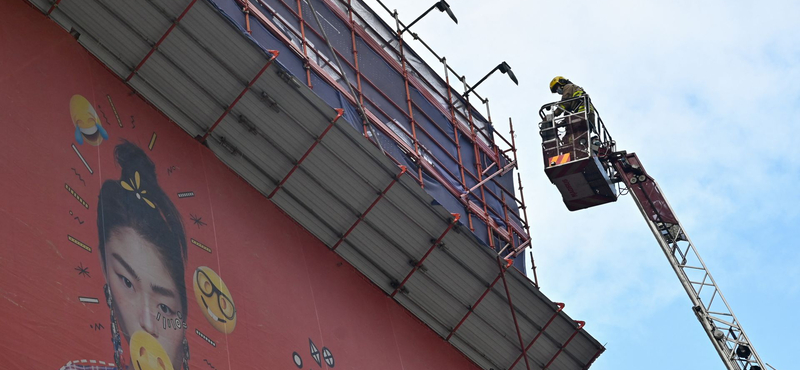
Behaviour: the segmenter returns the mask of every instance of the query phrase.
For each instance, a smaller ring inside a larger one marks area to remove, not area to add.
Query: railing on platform
[[[539,115],[542,120],[539,124],[540,134],[542,138],[543,159],[545,168],[555,164],[549,161],[554,157],[567,154],[570,160],[582,159],[592,156],[602,159],[616,151],[616,143],[608,132],[598,111],[592,103],[589,95],[582,96],[545,104],[539,109]],[[578,102],[578,108],[574,112],[566,110],[566,106],[573,105]],[[610,167],[603,167],[610,177],[616,172]]]

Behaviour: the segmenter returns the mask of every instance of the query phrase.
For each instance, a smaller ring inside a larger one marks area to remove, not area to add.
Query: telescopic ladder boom
[[[635,153],[617,152],[609,159],[613,164],[632,197],[636,203],[658,243],[692,302],[694,312],[727,368],[731,370],[759,370],[766,369],[762,361],[744,330],[685,230],[675,214],[655,180],[647,174]]]
[[[545,104],[538,112],[543,121],[539,124],[542,145],[545,173],[559,190],[568,209],[574,211],[616,201],[619,196],[628,193],[632,196],[691,301],[695,314],[728,370],[766,370],[761,359],[678,219],[655,180],[647,174],[636,154],[616,150],[616,143],[611,137],[588,95],[567,100],[582,99],[581,106],[592,108],[577,112],[567,112],[559,117],[553,117],[553,113],[564,101]]]

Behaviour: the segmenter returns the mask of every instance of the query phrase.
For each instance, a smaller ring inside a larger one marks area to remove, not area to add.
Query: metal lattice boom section
[[[766,369],[763,363],[705,264],[654,179],[648,176],[634,153],[628,154],[623,153],[620,157],[612,159],[629,191],[692,302],[694,312],[726,366],[730,370],[757,370]]]

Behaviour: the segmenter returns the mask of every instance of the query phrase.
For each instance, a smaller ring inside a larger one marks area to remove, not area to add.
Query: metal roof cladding
[[[586,369],[605,349],[562,310],[563,305],[552,302],[522,273],[506,264],[411,178],[341,117],[341,112],[330,106],[273,59],[276,54],[264,48],[221,11],[216,1],[200,0],[130,2],[119,0],[59,1],[31,0],[32,4],[64,28],[79,33],[78,41],[129,85],[193,137],[206,137],[209,148],[226,164],[296,220],[447,341],[484,369]]]

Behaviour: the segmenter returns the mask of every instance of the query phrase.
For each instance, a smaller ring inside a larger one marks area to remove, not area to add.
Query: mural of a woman
[[[154,165],[142,149],[127,141],[116,146],[114,152],[116,161],[121,168],[120,180],[108,180],[103,183],[99,196],[97,221],[100,257],[106,283],[104,290],[110,311],[112,340],[116,367],[89,367],[71,363],[63,369],[142,369],[175,370],[188,369],[189,348],[185,337],[187,304],[186,289],[184,277],[187,257],[187,243],[180,215],[172,202],[158,184]]]

